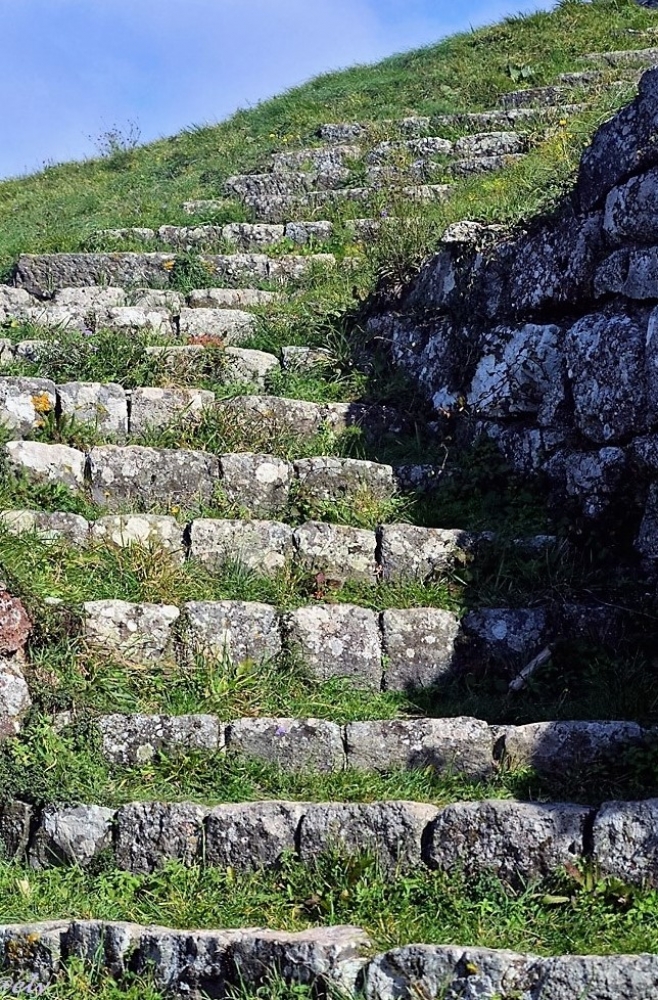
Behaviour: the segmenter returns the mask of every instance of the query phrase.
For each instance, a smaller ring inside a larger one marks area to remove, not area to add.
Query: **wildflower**
[[[173,269],[176,263],[172,260],[168,260],[163,263],[163,268],[168,271],[174,270]]]
[[[32,404],[36,413],[49,413],[52,409],[52,404],[50,398],[46,392],[32,396]]]
[[[174,505],[170,508],[170,512],[172,515],[176,515],[180,513],[180,506],[178,505]]]
[[[566,119],[562,119],[559,121],[559,125],[561,126],[565,126],[567,125],[567,121]]]

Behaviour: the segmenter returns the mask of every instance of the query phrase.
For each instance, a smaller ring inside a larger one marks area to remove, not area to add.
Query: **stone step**
[[[32,295],[25,289],[7,285],[0,285],[0,324],[12,319],[24,319],[32,315],[28,310],[35,307],[42,309],[48,306],[87,315],[122,307],[141,308],[149,310],[165,310],[177,315],[183,307],[245,309],[264,306],[278,302],[281,297],[276,293],[250,288],[206,288],[193,290],[186,294],[170,289],[137,288],[130,289],[108,286],[65,287],[53,293],[52,298]]]
[[[580,57],[585,61],[604,64],[612,67],[634,65],[650,68],[658,64],[658,48],[652,47],[643,49],[600,52],[592,52]]]
[[[17,264],[14,279],[17,287],[43,298],[50,298],[53,291],[74,287],[116,285],[129,289],[144,285],[154,288],[167,288],[176,265],[174,254],[117,252],[110,253],[21,255]],[[239,288],[244,282],[253,280],[276,284],[301,279],[313,266],[334,267],[336,262],[332,254],[290,255],[272,257],[262,254],[201,255],[198,262],[207,269],[209,278]]]
[[[658,955],[562,955],[546,957],[470,946],[412,944],[377,954],[366,932],[354,926],[319,927],[295,933],[261,929],[188,930],[105,921],[75,920],[0,926],[1,970],[13,997],[24,990],[35,994],[59,980],[74,960],[89,972],[99,972],[120,981],[131,974],[153,977],[155,986],[172,995],[228,997],[238,992],[271,989],[271,975],[292,986],[311,986],[318,996],[362,996],[367,1000],[395,1000],[404,997],[469,996],[475,987],[480,996],[500,997],[515,996],[542,996],[563,1000],[577,996],[605,1000],[655,1000],[658,975]]]
[[[227,196],[244,200],[265,195],[293,195],[302,194],[315,190],[330,190],[344,187],[350,176],[350,171],[344,168],[333,168],[323,171],[272,172],[235,175],[227,179],[224,186]]]
[[[533,122],[548,122],[564,119],[587,110],[587,104],[578,103],[551,107],[523,108],[500,109],[482,112],[466,112],[449,114],[438,116],[433,120],[433,126],[440,127],[471,128],[476,129],[492,127],[513,127],[518,124]]]
[[[221,226],[209,224],[188,227],[164,225],[157,230],[148,230],[148,239],[153,242],[157,239],[160,243],[182,251],[197,250],[227,242],[240,252],[249,252],[276,245],[288,241],[300,246],[305,246],[312,242],[324,242],[332,238],[335,226],[327,221],[301,221],[279,225],[260,223],[237,223]],[[112,238],[121,241],[144,238],[140,228],[98,232],[98,237],[107,237],[110,233]]]
[[[391,188],[371,187],[349,188],[311,193],[301,196],[279,196],[251,198],[246,203],[259,219],[269,222],[277,222],[294,217],[297,213],[310,210],[319,210],[339,206],[347,206],[352,203],[377,207],[392,200],[404,200],[422,203],[447,200],[452,191],[452,186],[444,184],[407,184]],[[208,202],[205,210],[210,210],[213,203]],[[197,210],[204,203],[196,202]]]
[[[39,996],[50,984],[59,993],[57,983],[73,981],[66,971],[74,962],[88,972],[117,980],[117,984],[136,978],[150,982],[168,996],[229,998],[248,990],[259,996],[273,985],[271,976],[297,989],[301,985],[319,991],[317,996],[337,991],[343,996],[353,996],[372,945],[366,933],[353,926],[314,928],[297,933],[244,927],[236,930],[182,930],[104,921],[69,920],[17,925],[0,925],[0,966],[3,988],[8,987],[11,996]]]
[[[14,821],[12,832],[23,848],[17,857],[38,869],[71,864],[85,868],[110,851],[117,869],[146,875],[176,861],[188,868],[198,865],[249,871],[276,867],[285,855],[296,856],[304,864],[336,848],[344,855],[373,854],[388,876],[425,868],[451,873],[457,866],[472,877],[489,872],[514,887],[553,875],[570,865],[591,864],[601,875],[646,888],[657,888],[652,832],[658,820],[658,801],[606,802],[598,809],[566,802],[537,803],[496,799],[452,803],[442,807],[419,802],[324,803],[277,801],[229,803],[211,807],[190,803],[134,802],[115,809],[93,806],[49,805],[39,812],[22,803],[9,801],[4,808]],[[452,747],[447,740],[435,750],[438,766],[448,770],[450,758],[468,749]],[[257,720],[245,720],[253,728]]]
[[[568,103],[568,96],[572,89],[565,85],[553,85],[542,87],[533,87],[509,92],[502,95],[501,100],[502,109],[532,108],[545,106],[554,107],[564,103]]]
[[[296,150],[274,153],[271,159],[271,170],[276,173],[287,173],[311,169],[322,172],[343,168],[352,161],[360,159],[363,154],[362,146],[351,144],[353,145],[344,145],[313,147]]]
[[[398,158],[402,153],[416,159],[425,159],[438,156],[453,156],[458,159],[466,159],[471,157],[522,153],[528,150],[528,138],[516,132],[488,132],[465,136],[453,142],[435,137],[419,140],[387,141],[377,144],[366,157],[366,163],[370,166],[386,164],[389,160]]]
[[[71,382],[59,385],[46,378],[19,376],[2,376],[0,380],[0,426],[17,438],[43,427],[49,416],[93,424],[100,433],[123,437],[171,427],[188,418],[196,421],[202,410],[214,409],[218,419],[229,420],[232,430],[241,429],[247,436],[252,429],[299,440],[312,439],[324,430],[339,434],[351,428],[359,427],[366,438],[375,439],[384,434],[400,434],[406,429],[403,420],[390,407],[360,403],[319,403],[268,395],[243,395],[218,400],[210,390],[174,387],[139,387],[127,390],[115,383]],[[246,366],[252,361],[244,352],[234,349],[229,358]],[[313,475],[330,477],[333,469],[323,467],[315,470]],[[333,463],[334,459],[309,459],[313,462]],[[276,358],[269,354],[273,368]]]

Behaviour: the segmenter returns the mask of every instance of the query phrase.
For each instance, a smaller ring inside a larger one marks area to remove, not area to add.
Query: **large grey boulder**
[[[258,575],[272,576],[283,570],[293,556],[293,528],[278,521],[245,520],[194,519],[190,531],[190,557],[212,571],[217,572],[228,565],[236,563]]]
[[[585,851],[584,838],[591,812],[588,808],[569,804],[543,804],[501,800],[489,800],[482,802],[460,802],[443,807],[432,825],[427,841],[427,857],[430,864],[443,871],[452,871],[458,866],[469,872],[491,871],[502,880],[515,885],[553,873],[569,864],[577,863],[583,859]]]
[[[37,830],[32,842],[29,855],[29,863],[34,868],[46,868],[61,865],[77,865],[85,868],[112,845],[112,826],[116,811],[98,806],[65,806],[51,805],[42,812]]]
[[[322,681],[340,677],[349,678],[356,687],[380,691],[382,679],[382,651],[378,615],[372,611],[351,605],[337,604],[314,604],[297,609],[285,617],[286,645],[317,680]]]
[[[238,871],[271,867],[279,863],[285,854],[291,854],[297,850],[297,837],[300,820],[308,807],[300,803],[279,801],[219,805],[210,810],[206,819],[205,856],[207,864],[218,867],[231,867]]]
[[[99,653],[120,658],[134,664],[148,664],[154,661],[173,660],[173,627],[181,615],[179,609],[173,606],[142,603],[138,604],[117,600],[101,600],[84,603],[83,635],[87,643]]]
[[[219,475],[219,462],[215,456],[205,452],[148,448],[139,446],[125,447],[109,445],[92,448],[89,458],[92,499],[101,507],[115,508],[129,503],[138,505],[148,510],[158,504],[187,505],[212,499]]]
[[[335,723],[314,719],[255,718],[237,720],[229,725],[227,732],[227,745],[230,752],[256,759],[286,771],[342,771],[345,765],[345,755],[341,728]]]
[[[176,860],[189,867],[200,860],[203,837],[203,824],[209,809],[197,805],[186,803],[162,804],[164,803],[131,803],[119,809],[116,816],[115,862],[119,868],[139,874],[148,873],[163,867],[168,861]]]
[[[256,602],[222,601],[218,602],[189,602],[184,606],[185,620],[184,647],[189,655],[207,656],[219,660],[226,660],[236,665],[247,661],[259,663],[275,659],[282,650],[278,612],[272,606]]]
[[[459,620],[453,613],[433,608],[412,608],[385,611],[382,616],[383,647],[385,662],[384,686],[388,690],[406,690],[434,685],[451,677],[458,667],[458,639],[460,632]]]
[[[486,723],[467,717],[441,719],[420,719],[359,722],[349,723],[346,727],[346,746],[348,767],[358,770],[384,772],[431,767],[439,772],[479,779],[490,777],[494,772],[493,751],[494,733]]]
[[[302,817],[299,839],[301,860],[307,861],[329,851],[352,854],[367,852],[373,854],[385,870],[391,872],[420,866],[422,862],[423,838],[426,829],[437,814],[436,806],[416,802],[393,801],[368,804],[325,803],[307,806]]]

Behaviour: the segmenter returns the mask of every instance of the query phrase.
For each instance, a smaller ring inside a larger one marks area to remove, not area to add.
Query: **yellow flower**
[[[52,408],[52,404],[48,395],[46,392],[32,396],[32,403],[34,408],[37,413],[46,413],[50,412]]]
[[[173,505],[170,509],[170,513],[173,515],[177,515],[180,511],[180,506],[178,505]]]
[[[559,121],[559,125],[561,126],[565,126],[567,125],[567,121],[566,119],[562,119]]]
[[[163,263],[163,268],[168,271],[170,271],[174,268],[175,264],[176,263],[172,260],[168,260]]]

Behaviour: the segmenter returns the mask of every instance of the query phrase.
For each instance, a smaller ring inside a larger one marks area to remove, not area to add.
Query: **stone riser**
[[[130,288],[148,287],[164,289],[168,287],[176,266],[175,255],[163,253],[116,253],[22,255],[17,263],[14,279],[16,286],[40,297],[50,297],[52,292],[66,288],[109,285]],[[302,256],[290,255],[272,257],[262,254],[201,255],[198,262],[207,269],[209,278],[233,287],[239,287],[246,282],[255,281],[272,284],[282,284],[301,279],[314,267],[335,267],[336,261],[332,254],[319,254]]]
[[[423,867],[450,873],[459,867],[471,876],[488,870],[514,887],[555,873],[570,865],[588,863],[603,877],[614,877],[626,883],[655,887],[658,879],[653,860],[652,829],[658,819],[658,800],[603,803],[599,809],[567,803],[544,804],[494,799],[453,803],[440,808],[430,804],[402,801],[359,804],[265,801],[207,807],[190,803],[137,802],[113,810],[97,806],[48,806],[39,814],[20,801],[6,803],[1,817],[11,824],[12,842],[5,843],[5,850],[39,869],[61,864],[87,865],[109,849],[117,868],[139,874],[149,873],[174,860],[183,864],[250,870],[274,867],[288,854],[308,863],[335,849],[344,854],[373,853],[384,870],[391,873]]]
[[[530,954],[463,946],[407,945],[376,956],[366,933],[355,926],[337,926],[292,933],[251,929],[198,931],[90,920],[0,926],[0,961],[10,987],[33,992],[56,980],[73,959],[119,980],[127,974],[154,976],[156,988],[195,1000],[208,995],[220,1000],[235,995],[235,989],[257,989],[268,981],[268,975],[279,975],[286,983],[311,985],[323,996],[335,991],[348,1000],[357,992],[367,1000],[399,1000],[403,997],[467,996],[475,988],[477,995],[511,1000],[521,996],[569,1000],[576,996],[599,1000],[657,1000],[658,955],[563,956],[542,958]]]

